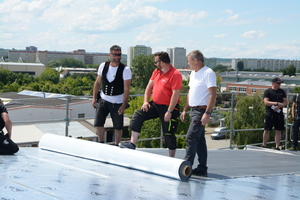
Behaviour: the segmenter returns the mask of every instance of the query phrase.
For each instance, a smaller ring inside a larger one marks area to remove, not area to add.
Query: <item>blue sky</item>
[[[300,60],[300,0],[249,0],[208,0],[123,0],[119,1],[111,0],[0,0],[0,48],[9,48],[24,49],[28,46],[37,46],[38,50],[59,51],[71,51],[84,48],[87,52],[108,52],[110,46],[117,44],[123,48],[123,53],[127,54],[128,47],[138,45],[150,46],[153,52],[164,51],[168,48],[183,47],[189,52],[196,49],[202,51],[205,57],[236,58],[258,58],[281,59],[293,59]]]

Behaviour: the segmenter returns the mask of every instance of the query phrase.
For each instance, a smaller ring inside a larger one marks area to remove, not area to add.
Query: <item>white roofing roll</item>
[[[131,149],[121,148],[115,146],[104,144],[78,139],[67,137],[51,134],[44,134],[41,139],[39,143],[39,148],[52,151],[94,160],[122,166],[152,173],[173,178],[178,179],[185,181],[191,176],[192,170],[189,162],[181,159],[158,155]]]

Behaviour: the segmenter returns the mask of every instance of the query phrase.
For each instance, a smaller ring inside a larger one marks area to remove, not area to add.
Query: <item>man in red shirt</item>
[[[179,103],[180,99],[180,92],[182,85],[182,76],[179,71],[170,64],[170,58],[167,52],[159,52],[154,54],[155,57],[154,62],[157,68],[154,70],[146,88],[144,96],[144,102],[141,108],[134,113],[130,126],[131,131],[132,129],[131,139],[130,143],[120,143],[119,146],[124,148],[135,149],[137,140],[139,135],[144,121],[156,118],[160,118],[162,124],[162,128],[167,146],[169,150],[169,156],[174,158],[176,151],[176,141],[175,132],[177,128],[179,115],[180,115]],[[149,101],[152,93],[152,101]]]

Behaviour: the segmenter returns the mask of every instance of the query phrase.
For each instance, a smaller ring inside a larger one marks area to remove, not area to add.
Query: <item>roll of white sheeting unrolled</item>
[[[192,169],[189,162],[181,159],[175,158],[134,150],[93,142],[89,141],[56,135],[48,133],[43,135],[39,143],[39,147],[40,149],[53,151],[79,157],[90,159],[122,166],[148,172],[164,176],[182,180],[182,181],[186,181],[191,177]]]

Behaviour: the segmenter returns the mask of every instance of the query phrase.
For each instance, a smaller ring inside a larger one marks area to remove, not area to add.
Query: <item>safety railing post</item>
[[[235,93],[232,93],[231,96],[231,106],[230,121],[230,147],[232,150],[232,145],[233,129],[233,119],[234,109],[234,105]]]
[[[68,137],[68,129],[70,121],[69,114],[69,106],[71,97],[70,96],[66,96],[66,114],[65,123],[66,121],[65,130],[65,136]]]

